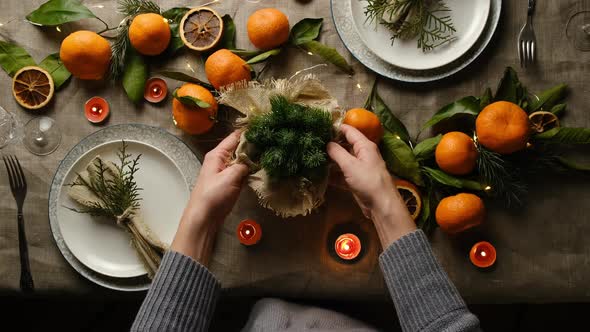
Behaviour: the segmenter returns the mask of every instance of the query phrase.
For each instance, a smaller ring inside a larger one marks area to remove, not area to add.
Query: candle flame
[[[482,257],[486,257],[487,253],[484,251],[482,251],[481,254]]]

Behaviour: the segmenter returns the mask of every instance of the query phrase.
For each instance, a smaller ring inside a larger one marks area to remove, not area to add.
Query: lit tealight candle
[[[352,260],[358,257],[360,253],[361,249],[361,244],[360,240],[357,236],[353,234],[348,233],[339,236],[336,240],[335,245],[335,251],[337,255],[341,258],[345,260]]]
[[[155,77],[149,79],[146,83],[144,93],[144,98],[149,102],[154,103],[158,103],[165,99],[168,91],[166,82],[160,78]]]
[[[103,98],[96,96],[89,99],[85,104],[84,109],[87,120],[93,123],[97,124],[103,122],[108,116],[110,112],[110,108],[108,102]]]
[[[482,268],[486,268],[491,266],[495,263],[496,259],[496,250],[492,244],[486,241],[482,241],[477,243],[471,248],[470,255],[470,259],[473,264],[478,267]]]
[[[260,225],[255,221],[251,219],[247,219],[240,222],[237,228],[237,236],[240,242],[241,243],[247,246],[255,245],[259,242],[262,236],[262,230]]]

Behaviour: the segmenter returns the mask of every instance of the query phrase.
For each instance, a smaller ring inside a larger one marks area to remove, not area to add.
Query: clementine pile
[[[376,143],[380,141],[383,135],[384,130],[378,117],[373,113],[363,108],[354,108],[347,111],[343,119],[343,123],[354,127],[360,131],[370,140]]]
[[[456,234],[479,225],[483,223],[485,216],[485,209],[482,199],[475,195],[468,193],[461,193],[457,195],[447,197],[441,200],[436,209],[435,215],[437,223],[443,231],[449,234]]]
[[[259,49],[263,50],[267,50],[275,48],[285,43],[289,37],[289,22],[287,16],[276,8],[265,8],[255,12],[248,18],[247,27],[248,36],[253,45]]]
[[[447,173],[455,175],[465,175],[471,173],[475,167],[478,154],[475,144],[472,138],[461,132],[449,132],[444,135],[435,150],[435,158],[439,168]]]
[[[220,49],[209,56],[205,63],[205,70],[207,78],[212,85],[218,90],[222,87],[238,82],[251,80],[251,75],[250,68],[243,59],[226,49]]]
[[[211,107],[203,108],[184,104],[174,97],[172,107],[173,119],[176,126],[185,132],[192,135],[202,134],[210,130],[215,123],[215,118],[218,108],[217,102],[211,92],[199,85],[191,83],[186,83],[175,92],[178,97],[188,96],[199,99],[209,104]]]
[[[529,119],[525,111],[517,105],[513,103],[504,101],[497,101],[485,107],[478,116],[476,120],[476,133],[478,138],[478,142],[492,151],[504,154],[510,154],[525,148],[529,137],[530,129]]]
[[[109,66],[111,58],[111,50],[110,45],[107,40],[94,32],[81,30],[73,33],[66,37],[63,41],[60,48],[60,58],[68,71],[75,77],[86,80],[101,80],[105,75]]]
[[[144,13],[136,16],[129,27],[129,39],[133,47],[140,53],[144,55],[152,56],[160,54],[167,48],[171,38],[171,33],[169,25],[166,19],[159,14],[151,13]]]

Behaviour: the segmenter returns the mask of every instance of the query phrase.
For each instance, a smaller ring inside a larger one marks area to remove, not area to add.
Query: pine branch
[[[527,194],[527,185],[522,179],[521,170],[509,161],[504,159],[500,154],[490,151],[478,145],[479,154],[477,162],[478,171],[483,180],[488,186],[487,191],[494,197],[501,199],[507,207],[515,206],[519,206],[524,203],[522,199]]]
[[[123,15],[128,17],[133,16],[144,13],[155,13],[160,14],[161,10],[159,6],[155,3],[151,1],[147,0],[118,0],[118,12],[122,13]]]

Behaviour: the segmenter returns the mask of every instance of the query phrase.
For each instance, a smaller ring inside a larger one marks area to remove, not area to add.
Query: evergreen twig
[[[500,154],[490,151],[479,145],[478,147],[479,153],[477,161],[478,172],[488,187],[486,191],[494,197],[501,199],[509,207],[514,205],[519,206],[524,203],[522,199],[527,194],[527,185],[522,179],[521,170],[509,161],[503,158]]]

